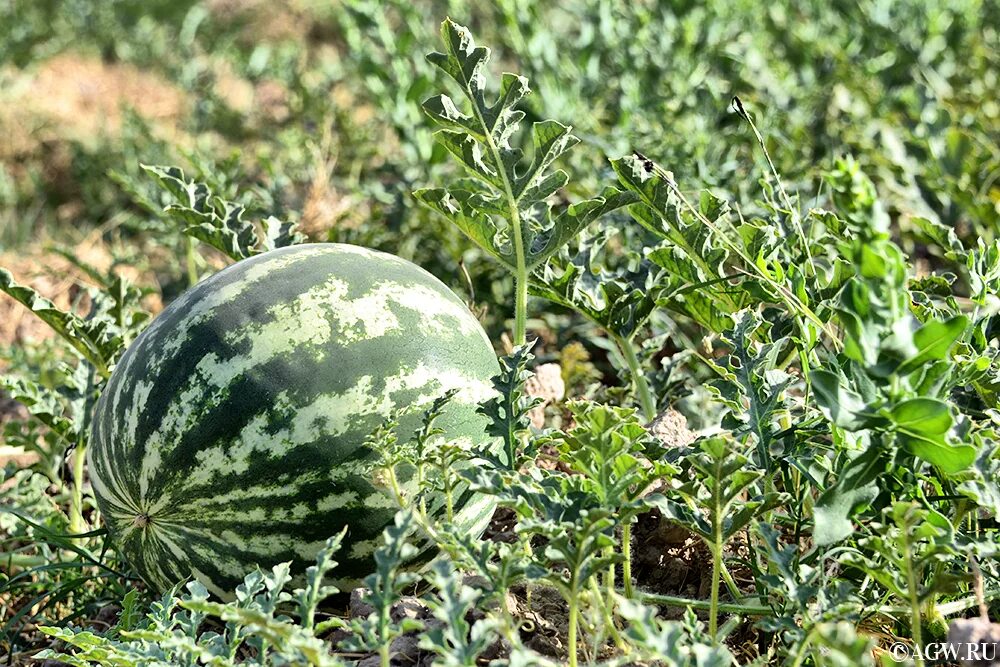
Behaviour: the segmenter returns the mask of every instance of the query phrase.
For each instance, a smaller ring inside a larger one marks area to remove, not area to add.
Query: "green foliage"
[[[751,495],[754,486],[763,475],[762,470],[748,468],[748,458],[733,450],[731,442],[721,436],[700,441],[697,451],[687,458],[689,481],[676,484],[671,493],[652,497],[648,502],[660,510],[664,517],[693,532],[706,544],[713,557],[712,580],[712,603],[709,631],[713,636],[717,634],[717,607],[722,570],[723,548],[734,536],[745,529],[758,516],[788,502],[789,496],[774,491]]]
[[[392,657],[391,648],[394,639],[405,633],[423,627],[419,621],[407,618],[397,622],[391,616],[392,607],[401,595],[403,590],[419,578],[413,573],[402,570],[402,564],[416,555],[417,549],[406,540],[414,527],[412,512],[400,511],[395,518],[394,524],[384,531],[384,545],[375,551],[375,572],[364,580],[365,590],[362,600],[374,610],[365,618],[354,619],[349,626],[353,634],[341,643],[344,648],[349,650],[378,651],[383,667],[387,667]]]
[[[495,641],[498,623],[495,618],[485,617],[470,624],[468,618],[476,609],[483,592],[462,582],[453,564],[439,559],[433,565],[429,579],[437,593],[427,600],[434,616],[440,623],[428,630],[421,640],[421,646],[437,655],[436,664],[451,667],[475,667],[481,654]]]
[[[605,236],[581,239],[580,252],[574,256],[555,256],[545,265],[544,270],[531,284],[530,290],[532,294],[580,313],[611,334],[630,339],[639,332],[655,310],[658,298],[665,286],[661,274],[648,262],[640,262],[634,270],[627,266],[611,269],[595,261],[595,255],[611,241]]]
[[[500,438],[502,445],[502,458],[484,451],[480,455],[495,467],[517,470],[526,462],[533,459],[536,450],[526,446],[530,441],[525,438],[529,425],[528,412],[541,402],[537,399],[533,399],[525,394],[525,382],[532,375],[526,368],[534,357],[531,353],[534,342],[516,348],[511,354],[500,358],[501,372],[491,380],[497,395],[483,403],[478,411],[490,420],[487,431],[490,436]]]
[[[787,337],[761,343],[754,340],[765,323],[760,315],[751,311],[741,311],[733,315],[734,325],[732,329],[722,332],[719,338],[732,349],[731,357],[722,364],[707,360],[708,365],[720,376],[710,384],[710,389],[729,410],[721,423],[736,437],[754,444],[760,467],[770,470],[773,455],[772,449],[778,439],[778,432],[787,426],[780,421],[783,416],[787,419],[786,390],[794,383],[794,378],[780,369],[778,357],[789,344]]]
[[[60,336],[83,358],[92,365],[105,377],[109,374],[109,368],[117,357],[123,350],[125,345],[117,322],[109,317],[98,316],[90,319],[85,319],[74,313],[58,309],[50,300],[41,296],[34,290],[15,281],[9,271],[0,268],[0,289],[30,310]]]
[[[373,651],[385,665],[394,641],[414,632],[436,665],[598,663],[726,666],[741,661],[796,665],[871,665],[874,645],[934,638],[942,620],[976,606],[966,561],[979,559],[988,605],[998,596],[1000,425],[1000,210],[995,6],[980,2],[819,3],[625,3],[611,10],[599,0],[466,2],[230,3],[42,0],[0,4],[1,127],[14,143],[0,154],[0,243],[5,262],[70,263],[73,278],[51,271],[70,304],[0,271],[0,289],[53,329],[48,341],[21,335],[0,351],[0,388],[24,409],[0,415],[2,446],[38,455],[27,471],[9,463],[0,476],[0,653],[87,665],[341,664]],[[404,509],[375,555],[364,598],[374,613],[345,620],[336,597],[335,537],[306,572],[252,572],[228,602],[211,599],[198,584],[151,601],[103,530],[87,484],[85,455],[93,405],[121,353],[150,318],[146,306],[174,298],[225,258],[233,260],[305,240],[354,242],[412,258],[465,296],[506,356],[484,406],[492,441],[472,450],[443,440],[435,422],[447,395],[432,404],[414,438],[400,443],[392,414],[368,442]],[[712,586],[706,600],[633,568],[636,523],[645,528],[643,549],[667,551],[650,510],[709,549],[683,552]],[[449,504],[470,486],[503,507],[486,538],[459,533],[425,506],[432,495]],[[82,67],[51,86],[60,93],[98,90],[97,123],[84,106],[13,113],[61,54]],[[547,432],[530,426],[533,364],[561,360],[570,400],[549,408]],[[672,442],[647,424],[667,407],[679,409],[701,438]],[[545,657],[525,637],[548,622],[553,587],[566,620],[551,631],[561,656]],[[94,71],[113,77],[156,74],[139,82],[142,96],[102,102],[121,87],[87,79]],[[400,621],[392,609],[403,594],[419,596],[430,616]],[[158,83],[179,99],[176,111],[149,111]],[[106,246],[111,268],[95,268],[76,247]],[[64,245],[39,259],[29,243],[38,236]],[[112,603],[122,608],[111,628],[94,621]],[[426,544],[428,564],[420,569],[401,564]],[[491,75],[489,55],[520,74]],[[437,95],[442,72],[454,96]]]
[[[681,621],[665,621],[657,617],[656,609],[627,600],[621,600],[620,605],[622,616],[629,622],[624,634],[634,641],[642,656],[672,667],[692,666],[721,667],[737,664],[734,655],[724,646],[713,646],[710,638],[705,635],[703,625],[690,610]]]
[[[436,133],[437,140],[459,160],[482,187],[452,191],[437,189],[419,191],[416,195],[421,201],[448,217],[473,240],[512,271],[537,266],[580,230],[587,220],[576,217],[576,223],[550,221],[547,228],[539,226],[548,216],[535,216],[531,210],[567,184],[569,176],[562,170],[548,171],[553,162],[580,140],[570,134],[570,128],[552,120],[533,123],[531,135],[534,153],[529,164],[521,164],[522,152],[509,143],[525,114],[515,107],[529,91],[527,78],[513,74],[503,74],[498,100],[492,104],[486,101],[486,73],[484,69],[489,57],[489,49],[476,46],[468,29],[447,20],[442,25],[442,37],[447,53],[431,53],[427,59],[456,82],[472,107],[469,113],[462,112],[450,96],[439,95],[426,101],[422,107],[434,121],[445,128]],[[510,229],[502,241],[497,238],[501,231],[494,218],[502,215]]]
[[[189,582],[183,595],[174,589],[152,604],[144,619],[137,619],[135,591],[126,594],[118,624],[104,636],[88,631],[57,627],[42,627],[43,632],[66,643],[74,652],[44,650],[37,657],[56,659],[81,667],[92,665],[189,665],[206,664],[222,666],[239,664],[280,665],[310,664],[323,667],[344,664],[329,654],[328,646],[313,634],[317,603],[337,590],[322,583],[322,578],[336,565],[331,560],[344,533],[330,539],[318,555],[317,564],[307,569],[306,586],[290,593],[285,591],[291,580],[288,564],[278,565],[269,573],[258,571],[248,575],[235,592],[235,601],[228,604],[211,601],[207,590],[198,582]],[[300,625],[279,611],[279,604],[289,600],[296,601]],[[226,624],[221,632],[203,627],[211,618]]]
[[[256,224],[242,220],[246,208],[241,204],[227,200],[212,193],[207,184],[187,179],[182,170],[176,167],[143,166],[146,170],[157,178],[162,188],[172,195],[176,203],[167,206],[163,211],[178,223],[184,233],[222,252],[233,260],[239,260],[259,253],[302,242],[304,238],[296,232],[293,224],[280,221],[272,216],[268,217]]]
[[[531,132],[532,156],[527,164],[522,163],[524,150],[511,144],[525,113],[516,106],[530,92],[526,77],[506,72],[502,77],[498,99],[492,104],[486,100],[486,66],[490,50],[476,45],[468,29],[446,19],[440,31],[447,52],[428,54],[428,60],[456,82],[472,108],[464,113],[450,96],[442,94],[428,99],[422,106],[430,117],[444,128],[435,133],[436,140],[465,167],[471,178],[461,180],[459,188],[431,188],[415,191],[417,199],[452,222],[475,243],[514,274],[518,286],[514,343],[523,346],[527,276],[595,219],[627,202],[629,198],[610,188],[602,196],[572,204],[556,214],[548,200],[568,184],[569,176],[562,170],[549,171],[554,161],[580,141],[567,126],[551,119],[533,123]]]

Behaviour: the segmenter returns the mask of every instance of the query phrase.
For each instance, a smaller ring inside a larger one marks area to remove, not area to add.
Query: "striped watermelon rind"
[[[404,410],[398,431],[403,440],[419,427],[422,411],[447,390],[458,390],[435,424],[444,430],[443,438],[469,446],[486,442],[485,419],[475,408],[493,394],[490,379],[500,368],[486,333],[464,303],[435,277],[410,262],[388,254],[345,244],[310,244],[276,250],[238,262],[196,285],[164,310],[124,353],[98,402],[88,456],[89,473],[99,508],[121,553],[153,587],[162,590],[192,575],[225,599],[248,571],[290,560],[299,573],[310,564],[326,539],[347,525],[349,533],[338,556],[337,583],[347,587],[371,571],[371,557],[398,506],[374,472],[381,455],[364,445],[367,436],[396,410]],[[462,530],[482,532],[492,513],[492,499],[463,491],[455,521]]]

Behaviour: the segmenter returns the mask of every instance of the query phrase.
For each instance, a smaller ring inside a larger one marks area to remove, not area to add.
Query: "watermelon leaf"
[[[520,125],[526,114],[519,106],[530,90],[526,77],[504,72],[496,99],[489,102],[486,84],[490,50],[476,45],[469,30],[446,18],[440,29],[445,52],[430,53],[426,59],[454,80],[465,99],[462,103],[443,93],[425,100],[423,110],[440,128],[434,138],[466,169],[471,178],[459,187],[416,189],[415,199],[447,218],[489,255],[514,274],[516,289],[514,345],[524,345],[528,275],[579,233],[587,224],[609,211],[634,201],[633,196],[609,189],[601,196],[563,207],[557,214],[551,201],[567,184],[570,178],[564,171],[551,168],[557,159],[579,142],[569,127],[551,119],[533,123],[529,134],[532,148],[530,159],[518,145]]]
[[[525,383],[532,374],[527,370],[527,366],[534,357],[530,352],[536,342],[515,348],[510,355],[500,358],[501,371],[491,379],[497,395],[481,405],[476,412],[489,418],[487,434],[501,439],[503,451],[499,457],[487,448],[477,454],[492,464],[494,468],[513,471],[519,469],[522,464],[534,458],[534,445],[525,436],[530,424],[528,413],[537,405],[541,403],[541,399],[528,396],[525,390]]]
[[[222,252],[235,262],[272,249],[303,243],[306,238],[296,232],[294,223],[282,222],[271,216],[256,224],[243,219],[245,206],[213,194],[208,184],[188,178],[179,167],[141,165],[144,170],[156,177],[158,184],[176,201],[162,209],[166,215],[181,224],[184,233]]]

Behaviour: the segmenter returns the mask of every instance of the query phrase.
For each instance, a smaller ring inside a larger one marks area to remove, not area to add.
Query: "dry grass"
[[[248,43],[291,41],[305,41],[323,32],[311,0],[208,0],[206,6],[215,21],[221,24],[232,23],[242,23],[241,39]]]
[[[16,252],[0,253],[0,265],[10,271],[18,282],[31,286],[43,296],[51,300],[59,308],[85,314],[91,304],[83,287],[94,284],[90,278],[63,256],[36,245]],[[23,306],[4,294],[0,294],[0,348],[35,344],[54,335],[48,327]],[[74,254],[78,259],[102,272],[109,272],[114,258],[109,248],[101,243],[88,240],[75,246]],[[150,281],[136,267],[119,265],[115,269],[116,273],[134,283]],[[154,313],[163,307],[156,298],[147,297],[144,305]]]
[[[174,125],[188,110],[189,102],[181,90],[158,75],[124,63],[106,63],[95,57],[65,52],[45,61],[32,70],[14,74],[9,88],[0,98],[0,130],[7,124],[19,143],[14,149],[28,149],[42,140],[58,138],[85,142],[115,133],[121,128],[124,108],[131,108],[148,120],[164,125]],[[17,129],[28,130],[25,134],[12,131]]]

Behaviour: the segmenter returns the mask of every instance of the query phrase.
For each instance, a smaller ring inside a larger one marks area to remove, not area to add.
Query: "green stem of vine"
[[[524,345],[526,341],[526,323],[528,274],[518,198],[514,195],[514,190],[507,173],[503,166],[503,157],[490,129],[491,124],[487,122],[477,104],[473,102],[472,109],[480,125],[488,130],[484,134],[485,145],[498,169],[509,211],[509,222],[511,226],[511,234],[515,255],[515,322],[513,340],[514,346]],[[468,96],[474,100],[475,96],[472,90],[467,89]]]
[[[658,604],[665,607],[685,609],[689,608],[697,610],[709,610],[713,607],[711,600],[697,599],[651,593],[639,590],[636,594],[636,598],[646,602]],[[715,605],[717,610],[722,613],[735,614],[757,617],[773,615],[775,611],[770,607],[763,604],[741,603],[728,603],[720,602]]]
[[[624,560],[623,565],[623,575],[625,596],[631,600],[634,595],[632,580],[631,555],[631,524],[627,522],[622,526],[622,552]]]
[[[513,343],[516,347],[526,344],[526,330],[527,308],[528,285],[527,272],[523,265],[523,253],[519,253],[519,258],[522,264],[518,269],[515,275],[515,320],[513,336]],[[519,238],[515,243],[520,244]],[[518,232],[517,237],[521,236]]]
[[[670,608],[709,610],[712,605],[711,600],[699,599],[659,594],[638,590],[635,595],[636,599]],[[755,617],[771,616],[775,613],[773,609],[754,598],[743,598],[744,601],[729,603],[720,601],[716,606],[719,612],[729,614],[737,614]],[[975,596],[969,596],[957,600],[939,605],[938,612],[945,618],[964,612],[976,606],[978,602]],[[908,615],[913,611],[907,603],[906,605],[880,607],[874,616],[882,618],[890,618],[900,615]],[[1000,598],[1000,590],[986,591],[985,599],[989,601]],[[620,593],[625,594],[624,589],[618,589]]]
[[[717,630],[718,626],[719,599],[720,583],[721,577],[720,573],[721,567],[721,534],[713,550],[713,555],[711,589],[711,600],[709,622],[709,633],[712,637],[714,642],[718,644]]]
[[[83,509],[83,496],[82,492],[84,481],[84,466],[86,451],[86,447],[82,445],[78,445],[74,450],[73,461],[73,482],[71,506],[70,527],[70,533],[79,533],[85,531],[85,525],[82,513]]]
[[[194,286],[199,280],[196,259],[196,251],[194,238],[187,236],[185,238],[186,248],[185,246],[187,278],[189,287]]]
[[[616,335],[612,336],[628,366],[635,391],[640,403],[643,415],[647,422],[657,418],[656,405],[641,367],[631,338]]]
[[[577,667],[578,662],[577,657],[577,632],[579,619],[578,618],[579,613],[578,608],[579,604],[578,599],[578,593],[573,586],[573,594],[569,600],[567,640],[568,656],[568,661],[569,667]]]

